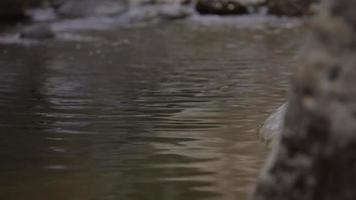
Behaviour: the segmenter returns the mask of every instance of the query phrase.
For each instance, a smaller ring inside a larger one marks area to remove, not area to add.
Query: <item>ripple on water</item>
[[[0,53],[0,64],[2,68],[0,75],[0,174],[0,192],[5,198],[12,199],[93,199],[168,199],[172,200],[219,199],[246,199],[265,156],[265,148],[257,139],[255,131],[258,124],[266,116],[267,112],[284,100],[291,67],[294,63],[293,57],[303,37],[297,29],[283,29],[283,34],[278,35],[256,30],[231,29],[223,26],[200,29],[185,23],[174,23],[131,28],[113,28],[109,31],[82,32],[90,38],[101,38],[86,41],[70,35],[68,40],[56,39],[28,47],[0,41],[4,53]],[[67,24],[57,24],[57,29],[66,29]],[[257,40],[254,34],[260,34]]]

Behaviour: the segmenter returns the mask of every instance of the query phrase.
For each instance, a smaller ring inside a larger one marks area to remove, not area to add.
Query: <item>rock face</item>
[[[277,15],[294,16],[300,16],[305,15],[309,13],[310,7],[314,0],[268,0],[267,5],[269,12],[269,13]]]
[[[246,14],[248,11],[247,7],[240,2],[236,0],[198,0],[195,7],[199,14],[207,14],[226,15]]]
[[[324,3],[325,8],[314,25],[314,29],[307,49],[302,56],[301,62],[292,83],[291,92],[282,135],[274,149],[258,182],[254,198],[256,200],[356,200],[356,114],[356,50],[355,46],[356,36],[356,1],[350,0],[329,0]]]
[[[276,140],[280,137],[282,133],[284,120],[285,114],[287,108],[287,104],[285,103],[279,107],[276,111],[269,116],[263,125],[259,130],[259,137],[270,147],[272,147]]]

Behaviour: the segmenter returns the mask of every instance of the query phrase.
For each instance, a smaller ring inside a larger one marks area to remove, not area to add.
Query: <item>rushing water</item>
[[[17,200],[194,200],[202,199],[245,200],[252,189],[257,175],[266,155],[266,148],[256,137],[256,129],[270,111],[285,100],[287,84],[294,57],[302,41],[301,32],[295,29],[279,30],[238,29],[226,26],[202,26],[192,23],[163,23],[154,25],[120,28],[113,28],[108,31],[93,31],[62,32],[58,39],[39,42],[31,42],[3,39],[0,47],[0,199]]]

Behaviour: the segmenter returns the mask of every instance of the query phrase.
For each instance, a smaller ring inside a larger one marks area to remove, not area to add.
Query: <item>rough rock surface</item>
[[[287,103],[285,103],[279,107],[276,111],[269,116],[263,125],[259,130],[259,137],[270,147],[272,147],[276,140],[281,136],[282,132],[285,114],[287,107]]]
[[[309,42],[309,46],[302,56],[300,64],[292,83],[291,92],[282,135],[274,149],[258,182],[254,199],[259,200],[352,200],[356,199],[356,101],[356,11],[356,1],[350,0],[329,0],[324,3],[325,12],[321,12],[317,21],[314,25],[312,36]]]
[[[277,15],[294,16],[300,16],[309,14],[310,10],[310,7],[315,0],[268,0],[267,6],[269,11],[269,13]]]

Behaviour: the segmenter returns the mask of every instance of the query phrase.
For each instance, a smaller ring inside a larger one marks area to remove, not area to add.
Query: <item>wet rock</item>
[[[281,136],[283,127],[285,114],[287,107],[287,103],[286,103],[282,105],[275,111],[275,112],[270,115],[262,126],[259,130],[259,137],[270,147],[272,147],[276,140]]]
[[[280,15],[291,16],[301,16],[306,15],[310,13],[310,7],[315,0],[268,0],[267,6],[270,14]]]
[[[21,31],[20,36],[21,38],[30,39],[47,39],[54,38],[55,36],[55,34],[49,25],[45,24],[41,24],[39,25],[35,25],[28,27]]]
[[[356,200],[356,153],[356,91],[355,87],[356,81],[356,50],[355,46],[356,36],[356,1],[348,0],[327,0],[323,6],[325,10],[314,24],[312,36],[309,40],[307,50],[303,54],[292,82],[290,95],[282,134],[268,160],[266,166],[259,179],[254,200]]]
[[[236,0],[198,0],[195,7],[199,14],[206,14],[227,15],[245,14],[249,12],[248,11],[247,7],[238,1]]]

